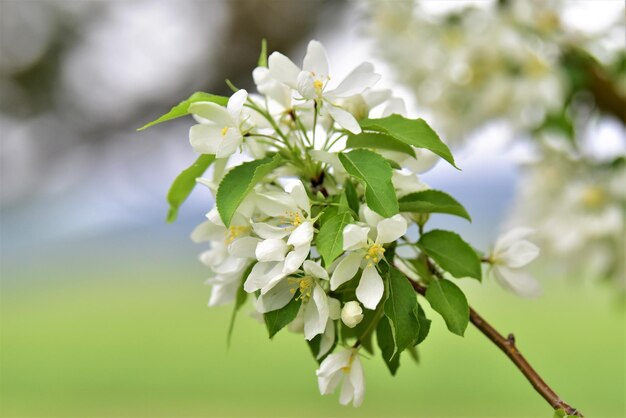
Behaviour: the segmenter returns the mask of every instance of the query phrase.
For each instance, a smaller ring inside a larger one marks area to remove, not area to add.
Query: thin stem
[[[544,381],[523,356],[517,348],[515,338],[513,334],[509,334],[506,338],[496,330],[470,306],[470,322],[477,328],[502,351],[503,351],[522,373],[536,390],[555,410],[562,409],[569,415],[583,417],[583,414],[560,398]],[[407,278],[416,292],[422,295],[426,294],[426,288],[418,283]]]

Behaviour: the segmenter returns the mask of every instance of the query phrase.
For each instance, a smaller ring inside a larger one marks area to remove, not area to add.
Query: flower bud
[[[350,328],[353,328],[361,322],[363,318],[363,311],[360,305],[357,301],[350,301],[345,304],[341,312],[341,318],[343,323]]]

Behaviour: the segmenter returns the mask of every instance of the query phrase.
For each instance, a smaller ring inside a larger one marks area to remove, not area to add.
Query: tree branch
[[[470,306],[470,322],[477,328],[499,348],[503,351],[522,373],[537,391],[555,410],[562,409],[569,415],[583,417],[582,413],[561,399],[543,380],[527,361],[519,351],[515,343],[515,338],[513,334],[509,334],[506,338],[497,331],[474,310]],[[417,293],[425,295],[427,288],[412,280],[407,278]]]

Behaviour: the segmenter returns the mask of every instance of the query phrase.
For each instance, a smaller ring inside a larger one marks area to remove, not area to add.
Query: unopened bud
[[[353,328],[361,322],[363,318],[363,311],[359,303],[355,301],[351,301],[346,303],[342,309],[341,314],[341,318],[343,323],[350,328]]]

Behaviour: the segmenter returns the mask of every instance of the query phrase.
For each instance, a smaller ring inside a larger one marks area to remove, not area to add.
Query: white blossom
[[[200,123],[191,127],[189,134],[190,142],[195,151],[202,154],[213,154],[218,158],[228,157],[233,154],[242,143],[243,136],[249,128],[246,123],[248,117],[244,111],[244,104],[248,96],[247,91],[242,89],[233,94],[230,98],[226,107],[210,102],[197,102],[190,105],[189,112],[199,117]]]
[[[353,96],[360,93],[377,82],[381,75],[375,73],[371,63],[363,63],[357,67],[334,89],[328,91],[327,86],[330,79],[329,66],[326,51],[322,44],[314,40],[309,42],[306,55],[303,61],[302,69],[297,66],[288,58],[279,52],[275,52],[270,55],[268,62],[270,74],[277,80],[297,91],[304,100],[315,100],[320,107],[320,111],[326,112],[342,127],[353,133],[358,133],[362,130],[352,114],[340,106],[339,100]]]
[[[319,390],[322,395],[332,394],[341,382],[340,404],[345,405],[352,403],[356,407],[361,405],[364,397],[365,389],[364,374],[358,353],[358,349],[351,348],[334,354],[330,354],[321,364],[319,368],[316,372],[318,379]]]
[[[541,292],[539,285],[535,279],[528,273],[521,269],[535,259],[539,255],[540,249],[534,244],[524,238],[533,233],[533,230],[528,228],[515,228],[503,235],[497,240],[492,253],[489,257],[496,279],[506,288],[522,296],[529,297],[533,297],[538,296]]]
[[[362,321],[364,316],[363,311],[360,305],[357,301],[348,301],[344,306],[341,311],[341,319],[344,324],[350,328],[353,328],[357,325]]]
[[[383,259],[385,250],[382,245],[393,242],[406,233],[407,227],[407,222],[401,215],[397,214],[390,218],[384,218],[364,206],[362,218],[366,221],[366,226],[355,224],[347,225],[343,231],[343,248],[346,253],[336,266],[330,281],[331,290],[335,290],[342,284],[353,278],[362,266],[363,270],[356,292],[357,299],[368,309],[375,309],[384,292],[383,282],[376,265]]]

